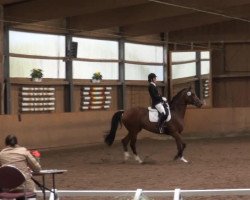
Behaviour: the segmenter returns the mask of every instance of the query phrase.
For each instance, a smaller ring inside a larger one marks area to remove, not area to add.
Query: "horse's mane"
[[[176,101],[177,103],[178,98],[179,99],[183,92],[187,90],[187,88],[185,88],[183,89],[176,94],[172,99],[170,103],[171,108],[173,106]]]

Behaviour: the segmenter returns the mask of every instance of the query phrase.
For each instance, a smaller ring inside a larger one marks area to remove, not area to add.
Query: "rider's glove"
[[[167,98],[166,97],[162,97],[162,100],[166,102],[167,102]]]

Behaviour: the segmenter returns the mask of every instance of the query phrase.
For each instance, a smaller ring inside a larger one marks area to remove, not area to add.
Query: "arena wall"
[[[103,137],[105,133],[110,127],[110,121],[114,112],[112,111],[89,111],[85,112],[64,113],[46,114],[38,114],[14,115],[0,115],[0,138],[1,142],[0,147],[3,147],[4,138],[11,133],[17,135],[19,140],[19,143],[30,148],[38,148],[40,149],[73,147],[81,145],[89,145],[103,143]],[[208,137],[231,136],[238,136],[250,133],[250,118],[248,117],[250,113],[250,108],[206,108],[204,109],[188,109],[186,114],[185,123],[185,127],[183,135],[186,137]],[[123,128],[117,132],[117,139],[119,139],[126,134],[125,128]],[[150,134],[145,131],[140,134],[140,138],[145,137],[158,137],[154,134]]]

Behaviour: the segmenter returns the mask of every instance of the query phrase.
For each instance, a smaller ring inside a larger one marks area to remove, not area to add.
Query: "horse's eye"
[[[189,90],[187,93],[187,96],[191,96],[191,92]]]

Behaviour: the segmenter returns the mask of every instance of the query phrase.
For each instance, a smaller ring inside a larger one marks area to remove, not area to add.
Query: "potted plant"
[[[95,72],[92,77],[92,82],[95,83],[99,83],[102,79],[102,74],[99,72]]]
[[[37,82],[41,82],[42,80],[43,74],[42,69],[36,68],[35,68],[31,70],[31,74],[30,75],[33,81]]]

